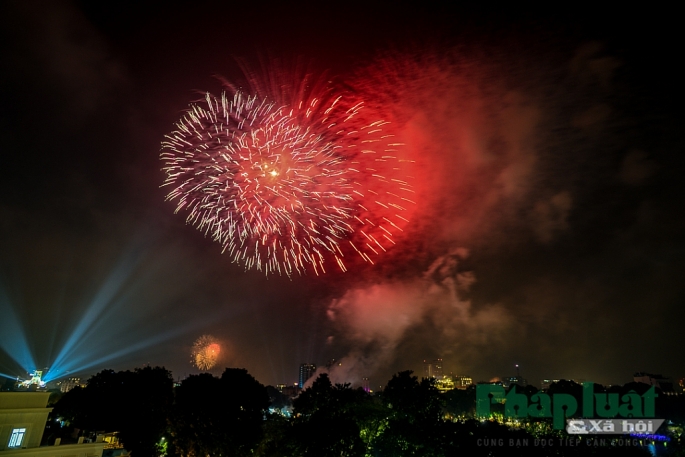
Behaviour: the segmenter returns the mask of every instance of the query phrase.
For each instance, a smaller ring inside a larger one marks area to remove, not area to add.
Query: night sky
[[[624,384],[636,370],[684,378],[685,266],[685,202],[680,25],[669,11],[543,11],[369,2],[350,3],[152,2],[133,7],[121,2],[15,2],[0,6],[0,344],[0,374],[25,377],[29,352],[36,366],[63,370],[53,376],[158,365],[171,369],[176,377],[199,372],[189,363],[193,340],[207,333],[223,342],[221,366],[244,367],[263,384],[295,383],[300,362],[343,361],[331,375],[336,382],[357,382],[370,376],[372,386],[384,385],[395,371],[410,369],[422,374],[422,360],[442,357],[446,371],[486,380],[515,374],[514,365],[535,386],[545,377]],[[416,163],[417,207],[404,239],[375,265],[359,265],[345,273],[281,277],[246,270],[221,253],[221,246],[189,225],[165,198],[159,146],[192,100],[221,91],[221,78],[241,84],[246,66],[265,74],[290,62],[301,62],[350,84],[399,128]]]

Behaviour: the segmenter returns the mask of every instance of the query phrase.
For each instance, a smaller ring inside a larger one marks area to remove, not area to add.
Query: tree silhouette
[[[333,386],[327,374],[321,374],[314,382],[311,387],[303,391],[293,404],[294,419],[292,428],[290,432],[292,437],[291,447],[296,451],[294,455],[309,456],[363,456],[367,447],[362,438],[363,418],[359,413],[366,403],[371,402],[369,395],[361,389],[351,389],[349,384],[337,384]]]
[[[62,397],[55,406],[55,413],[66,419],[75,427],[92,432],[98,431],[119,432],[119,438],[126,449],[142,457],[158,455],[158,444],[165,433],[173,397],[173,383],[170,371],[160,367],[146,367],[128,371],[115,372],[111,370],[104,370],[89,379],[87,387],[73,389]]]
[[[262,426],[269,403],[269,398],[265,387],[257,381],[243,369],[226,369],[219,379],[207,373],[191,376],[184,380],[176,390],[174,408],[170,422],[171,435],[169,452],[178,455],[189,455],[238,456],[249,455],[262,438]]]
[[[409,455],[424,456],[444,455],[444,440],[449,431],[444,429],[442,420],[443,402],[439,392],[435,386],[434,380],[425,378],[419,381],[417,377],[412,375],[413,371],[405,371],[397,374],[390,380],[382,394],[382,402],[388,410],[389,419],[385,428],[376,441],[376,447],[381,456],[405,456]]]

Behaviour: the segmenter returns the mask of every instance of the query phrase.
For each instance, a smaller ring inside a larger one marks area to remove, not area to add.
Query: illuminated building
[[[424,367],[424,378],[432,378],[441,379],[443,376],[443,360],[439,358],[431,361],[425,360],[423,361]]]
[[[41,380],[44,371],[38,370],[34,370],[31,374],[31,378],[20,382],[19,385],[20,387],[31,388],[29,387],[40,388],[45,388],[45,382]]]
[[[46,407],[50,394],[49,392],[0,392],[0,457],[59,457],[63,456],[84,457],[101,457],[105,445],[100,434],[96,443],[83,443],[83,437],[79,438],[79,444],[60,445],[59,437],[51,446],[40,446],[48,415],[53,408]]]
[[[83,387],[81,383],[81,379],[78,377],[71,377],[67,379],[60,382],[60,391],[64,393],[65,393],[78,386]]]
[[[313,375],[316,370],[316,365],[304,363],[300,365],[299,372],[299,387],[302,388],[308,379],[313,376]]]
[[[471,377],[467,376],[458,375],[453,377],[453,381],[456,389],[465,389],[474,383]]]
[[[436,385],[437,389],[441,392],[446,392],[455,389],[455,384],[453,380],[450,376],[444,376],[436,381]]]
[[[367,377],[363,377],[362,380],[362,387],[365,392],[370,393],[369,378]]]
[[[118,432],[113,432],[109,433],[104,433],[102,440],[105,444],[104,448],[105,450],[112,449],[124,449],[123,445],[120,441],[118,436]],[[119,454],[122,455],[124,454]]]

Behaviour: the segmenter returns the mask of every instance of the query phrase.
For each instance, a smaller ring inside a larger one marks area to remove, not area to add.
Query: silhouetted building
[[[305,383],[309,378],[313,376],[313,375],[316,370],[316,365],[304,363],[300,365],[299,372],[299,382],[298,384],[300,388],[303,388]]]
[[[338,361],[335,359],[331,359],[326,363],[325,367],[329,370],[335,366],[342,366],[342,363]]]
[[[294,398],[298,396],[302,389],[301,389],[297,383],[296,384],[289,386],[284,386],[281,391],[281,393],[289,397],[290,398]]]
[[[370,391],[369,378],[367,377],[363,377],[362,380],[362,387],[365,392],[370,393],[371,389]]]
[[[512,385],[515,384],[524,387],[527,385],[527,380],[524,378],[520,376],[511,376],[509,377],[503,377],[502,379],[502,383],[505,388],[507,388]]]
[[[634,381],[654,386],[659,388],[663,391],[661,392],[670,393],[674,392],[673,383],[670,379],[664,377],[660,374],[652,374],[644,372],[638,372],[634,374]]]
[[[547,390],[549,389],[552,384],[557,383],[561,380],[557,379],[543,379],[541,382],[541,389],[546,391]]]
[[[430,378],[441,379],[443,376],[443,360],[439,358],[431,361],[425,360],[423,361],[424,367],[424,378]]]
[[[502,385],[506,388],[514,384],[524,387],[527,385],[527,380],[521,376],[520,367],[517,363],[515,366],[516,372],[516,376],[506,376],[502,378]]]

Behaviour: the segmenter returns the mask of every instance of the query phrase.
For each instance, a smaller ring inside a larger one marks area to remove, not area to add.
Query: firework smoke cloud
[[[418,160],[415,165],[417,204],[404,245],[392,252],[394,262],[356,280],[329,301],[326,312],[332,326],[328,344],[332,351],[347,345],[341,363],[329,373],[335,382],[357,382],[376,373],[400,370],[413,361],[442,356],[458,371],[487,372],[499,361],[496,349],[515,327],[528,338],[508,340],[506,344],[525,354],[529,347],[545,348],[546,340],[567,332],[577,313],[596,313],[588,304],[598,300],[593,296],[579,304],[563,284],[582,270],[574,271],[560,260],[573,257],[578,249],[592,250],[580,237],[589,240],[595,236],[590,227],[578,223],[578,213],[602,221],[611,203],[595,197],[602,186],[645,186],[655,169],[647,154],[635,151],[623,135],[624,118],[612,105],[611,79],[617,62],[600,47],[582,47],[565,55],[554,51],[546,54],[542,45],[540,54],[510,55],[499,53],[484,54],[474,50],[395,52],[379,55],[372,64],[362,68],[350,83],[384,118],[390,118],[403,131],[407,153]],[[559,255],[559,264],[552,269],[538,266],[535,274],[519,278],[521,259],[544,260],[551,251]],[[587,172],[586,165],[608,166],[610,155],[620,168],[613,179],[603,181]]]

